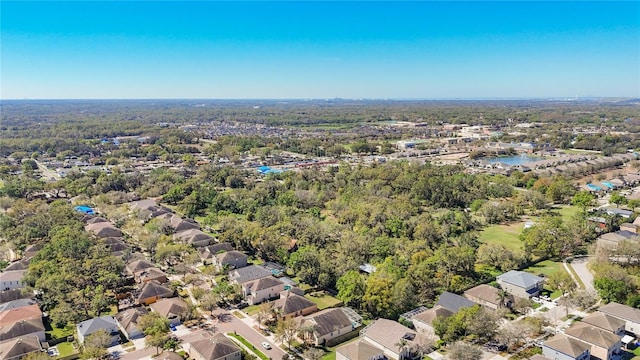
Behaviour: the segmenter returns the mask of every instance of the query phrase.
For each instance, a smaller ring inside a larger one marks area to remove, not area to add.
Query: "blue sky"
[[[0,4],[1,20],[0,97],[4,99],[131,98],[495,98],[599,96],[640,97],[640,2],[475,1],[427,2],[309,2],[247,2],[152,2],[55,1],[33,2],[2,0]]]

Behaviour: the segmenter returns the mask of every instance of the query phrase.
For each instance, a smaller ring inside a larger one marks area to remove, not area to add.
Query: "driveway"
[[[580,258],[576,258],[571,261],[568,265],[572,267],[575,271],[577,275],[583,282],[586,288],[586,290],[595,291],[593,284],[593,275],[587,267],[588,257],[582,257]]]

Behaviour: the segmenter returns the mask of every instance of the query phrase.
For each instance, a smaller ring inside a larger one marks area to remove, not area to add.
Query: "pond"
[[[520,154],[520,155],[497,157],[485,158],[486,161],[490,163],[495,163],[500,162],[509,165],[520,165],[533,162],[539,161],[544,158],[529,155],[527,154]]]

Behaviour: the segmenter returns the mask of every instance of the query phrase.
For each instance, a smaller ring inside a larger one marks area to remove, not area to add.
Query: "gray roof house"
[[[272,275],[270,271],[260,266],[256,265],[251,265],[241,268],[235,269],[229,272],[229,278],[230,282],[234,283],[241,284],[254,280],[270,276]]]
[[[119,339],[119,330],[118,325],[114,317],[108,315],[96,318],[90,319],[77,324],[76,326],[78,337],[78,341],[82,344],[88,336],[100,330],[105,330],[107,334],[111,335],[111,344],[114,345],[118,343]]]
[[[543,287],[544,279],[538,276],[522,271],[512,270],[508,272],[497,276],[497,283],[506,291],[515,296],[525,298],[529,298],[533,296],[538,296]]]
[[[234,268],[241,268],[247,266],[248,256],[240,251],[233,250],[217,254],[213,258],[213,264],[220,268],[227,266]]]
[[[454,313],[457,313],[460,309],[474,306],[476,303],[459,295],[444,291],[440,296],[438,300],[434,306],[440,306],[444,308],[449,310]]]
[[[304,318],[301,323],[303,327],[312,325],[313,329],[312,339],[316,346],[323,345],[335,338],[353,331],[361,325],[361,318],[357,319],[352,314],[353,310],[346,308],[330,308],[311,315]]]

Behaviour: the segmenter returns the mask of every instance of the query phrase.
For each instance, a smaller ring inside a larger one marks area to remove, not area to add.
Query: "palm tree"
[[[497,300],[499,300],[499,307],[502,307],[507,305],[506,302],[506,300],[510,295],[507,291],[501,288],[498,288],[497,296]]]

